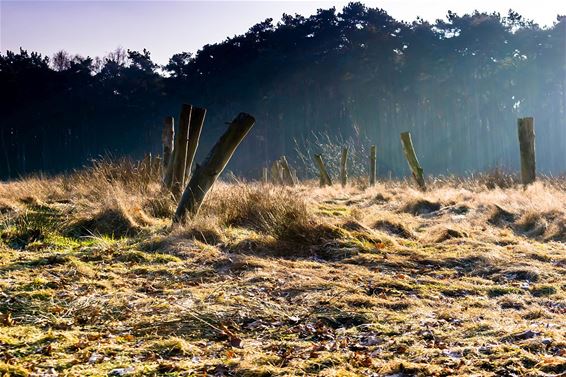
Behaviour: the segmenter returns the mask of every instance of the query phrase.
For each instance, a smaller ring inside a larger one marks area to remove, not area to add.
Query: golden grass
[[[26,179],[0,184],[0,374],[12,376],[41,375],[237,375],[241,376],[300,375],[346,376],[455,375],[559,375],[566,372],[566,283],[566,235],[566,186],[563,181],[545,179],[525,189],[501,172],[470,179],[440,178],[433,180],[426,194],[413,189],[406,182],[387,181],[370,188],[361,186],[319,188],[309,181],[291,189],[255,183],[217,183],[198,217],[181,227],[170,227],[174,200],[160,188],[157,164],[124,162],[100,164],[64,177]]]

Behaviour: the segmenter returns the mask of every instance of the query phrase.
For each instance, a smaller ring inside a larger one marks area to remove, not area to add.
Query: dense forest
[[[558,16],[553,26],[542,27],[514,12],[505,15],[481,13],[459,15],[449,12],[446,19],[431,23],[418,19],[411,23],[397,21],[383,10],[368,8],[360,3],[351,3],[340,12],[333,8],[319,11],[311,17],[284,15],[279,22],[269,19],[252,26],[247,33],[202,47],[195,55],[183,52],[171,57],[168,64],[160,66],[151,60],[150,51],[117,50],[102,58],[73,56],[63,50],[50,57],[23,50],[0,55],[0,144],[0,177],[5,178],[41,171],[55,173],[79,167],[102,155],[142,157],[146,152],[159,153],[163,117],[177,114],[182,102],[208,108],[197,161],[203,157],[234,115],[243,110],[255,116],[257,123],[228,168],[250,177],[257,176],[262,166],[285,153],[293,162],[297,146],[315,135],[328,134],[330,138],[360,145],[377,144],[379,175],[405,175],[408,171],[401,152],[399,132],[412,131],[415,147],[426,173],[466,173],[498,167],[515,169],[519,163],[516,118],[524,116],[535,116],[538,164],[540,171],[557,174],[566,171],[566,17]]]

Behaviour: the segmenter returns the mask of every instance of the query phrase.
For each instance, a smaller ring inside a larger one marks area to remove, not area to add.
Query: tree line
[[[162,67],[151,60],[150,52],[118,49],[102,58],[72,56],[63,50],[50,57],[22,49],[0,55],[0,146],[0,177],[5,178],[41,171],[55,173],[79,167],[102,155],[141,157],[146,152],[159,153],[163,116],[178,114],[178,103],[191,103],[208,109],[206,124],[201,137],[202,150],[206,151],[226,127],[225,123],[241,110],[254,115],[257,126],[244,142],[228,168],[239,173],[258,177],[262,167],[284,154],[293,162],[299,146],[315,134],[366,145],[376,144],[379,175],[400,175],[408,172],[399,140],[400,131],[410,131],[422,164],[428,173],[465,173],[499,167],[514,169],[518,168],[517,117],[533,116],[535,120],[539,171],[558,174],[566,170],[566,17],[558,16],[553,26],[542,27],[511,10],[507,15],[477,12],[461,15],[449,12],[444,20],[403,22],[396,20],[385,11],[355,2],[338,11],[334,8],[319,10],[314,16],[284,15],[278,23],[269,18],[251,27],[248,32],[202,48],[195,54],[183,52],[174,55]]]

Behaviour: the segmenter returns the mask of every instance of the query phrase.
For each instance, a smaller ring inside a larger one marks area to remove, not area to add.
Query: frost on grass
[[[102,163],[73,175],[48,179],[30,178],[0,185],[0,374],[14,376],[41,375],[329,375],[398,375],[559,375],[566,372],[565,333],[566,312],[565,185],[561,180],[544,180],[524,190],[509,179],[481,177],[472,180],[438,179],[422,194],[403,182],[387,181],[368,189],[362,186],[319,188],[312,181],[290,189],[249,183],[219,183],[210,194],[199,217],[181,227],[171,228],[170,220],[175,202],[160,188],[158,168],[123,162],[115,164]]]

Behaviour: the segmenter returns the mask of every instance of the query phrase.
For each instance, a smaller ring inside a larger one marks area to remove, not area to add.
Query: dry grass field
[[[29,178],[0,185],[0,376],[142,376],[149,375],[194,376],[557,376],[566,374],[566,180],[544,179],[525,189],[502,174],[482,175],[472,179],[435,179],[426,194],[413,189],[407,182],[386,181],[369,188],[357,183],[347,187],[318,188],[315,181],[291,188],[240,182],[216,184],[197,219],[182,227],[170,228],[174,201],[160,190],[158,170],[140,163],[101,164],[64,177]]]

